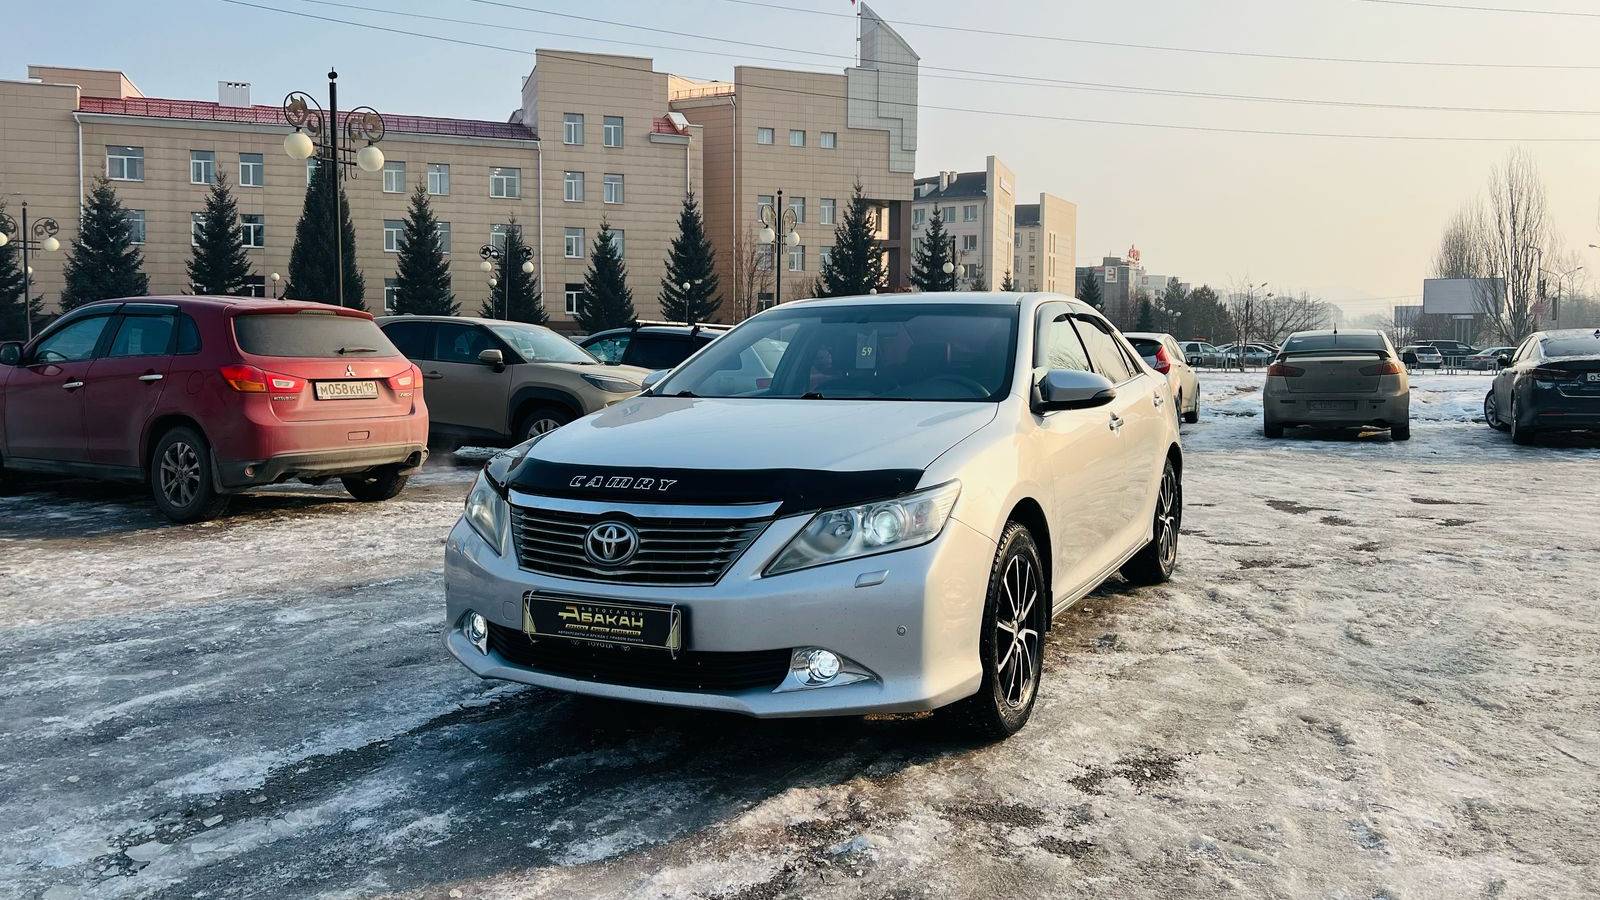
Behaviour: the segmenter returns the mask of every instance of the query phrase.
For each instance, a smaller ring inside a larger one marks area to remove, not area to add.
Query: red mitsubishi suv
[[[428,420],[420,371],[397,350],[367,313],[318,303],[231,297],[136,297],[89,304],[65,314],[29,343],[0,344],[0,476],[20,470],[148,482],[159,510],[174,521],[193,521],[220,514],[231,493],[293,479],[318,484],[337,477],[358,500],[376,501],[394,498],[427,456]]]

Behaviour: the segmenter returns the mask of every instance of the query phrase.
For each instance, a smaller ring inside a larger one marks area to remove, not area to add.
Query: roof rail
[[[720,323],[690,323],[678,321],[656,320],[643,320],[635,319],[628,327],[632,330],[637,330],[641,327],[650,326],[687,327],[691,329],[691,334],[697,334],[701,329],[714,330],[729,330],[731,325]]]

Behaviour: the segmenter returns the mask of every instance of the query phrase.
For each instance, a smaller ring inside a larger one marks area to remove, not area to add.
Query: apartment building
[[[1076,243],[1077,209],[1075,204],[1047,193],[1040,193],[1038,203],[1017,205],[1015,211],[1015,229],[1012,274],[1018,290],[1058,292],[1074,296],[1076,289],[1075,259]]]
[[[468,264],[453,268],[455,293],[464,311],[474,313],[492,291],[478,267],[480,246],[499,243],[514,220],[536,252],[534,262],[547,310],[558,325],[570,326],[590,247],[602,221],[608,221],[620,238],[640,315],[654,315],[657,289],[685,191],[697,189],[701,171],[699,130],[667,109],[667,78],[646,59],[542,50],[522,88],[522,102],[506,122],[385,114],[384,169],[372,174],[352,170],[346,188],[367,305],[375,311],[393,303],[398,237],[414,184],[426,184],[451,258]],[[279,107],[252,104],[247,83],[221,82],[217,101],[148,99],[124,73],[34,66],[28,82],[0,82],[0,191],[26,197],[35,215],[52,215],[61,223],[63,244],[75,234],[81,193],[95,175],[109,176],[135,223],[153,293],[185,292],[193,227],[216,172],[225,172],[234,186],[259,294],[273,294],[272,272],[287,276],[289,254],[314,159],[302,163],[284,153],[285,126]],[[51,298],[59,292],[63,254],[37,256],[35,284]]]
[[[732,82],[673,78],[671,109],[703,131],[705,188],[701,196],[708,231],[717,249],[718,275],[726,301],[720,314],[725,320],[755,311],[775,301],[808,298],[834,242],[834,229],[841,220],[858,179],[876,215],[877,236],[884,246],[890,290],[904,289],[909,283],[911,240],[909,198],[914,174],[917,130],[917,54],[864,3],[859,5],[859,64],[839,74],[803,72],[752,66],[736,66]],[[799,244],[776,251],[758,242],[763,210],[775,207],[781,190],[785,211],[792,211]]]
[[[912,204],[912,229],[915,240],[919,240],[936,209],[954,241],[956,261],[967,267],[969,281],[960,287],[982,290],[997,289],[1014,263],[1013,256],[1015,213],[1014,173],[994,156],[988,156],[985,171],[967,172],[942,171],[937,175],[916,179]]]

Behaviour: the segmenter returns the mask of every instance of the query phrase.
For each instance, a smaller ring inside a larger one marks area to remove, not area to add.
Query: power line
[[[883,19],[886,23],[899,27],[910,27],[950,32],[1121,49],[1285,61],[1423,67],[1476,69],[1561,70],[1600,70],[1600,64],[1517,63],[1410,60],[1275,53],[1120,42],[1031,33],[1024,33],[897,19]],[[856,18],[855,14],[794,7],[788,4],[758,0],[722,0],[729,3],[806,14],[842,18]]]
[[[1422,2],[1418,0],[1360,0],[1362,2],[1453,11],[1463,11],[1520,14],[1562,17],[1587,18],[1600,18],[1600,12],[1592,12],[1504,7],[1482,6],[1465,4]]]
[[[920,109],[1015,119],[1206,133],[1408,142],[1423,141],[1476,143],[1600,143],[1600,137],[1501,137],[1348,133],[1239,128],[1101,119],[927,104],[918,102]],[[415,38],[512,53],[522,56],[532,55],[535,51],[458,38],[416,32],[397,28],[285,9],[239,0],[219,0],[224,3],[308,19],[380,31]],[[751,88],[779,93],[838,101],[837,95],[791,88],[762,85]],[[557,51],[545,51],[547,55],[604,68],[623,69],[628,67],[565,55]],[[607,43],[605,38],[584,38]]]

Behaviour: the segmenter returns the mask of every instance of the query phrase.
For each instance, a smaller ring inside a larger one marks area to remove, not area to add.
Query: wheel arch
[[[193,428],[210,447],[211,441],[206,431],[194,417],[184,413],[167,413],[153,418],[146,427],[141,444],[139,459],[147,479],[153,463],[152,457],[157,443],[165,433],[173,428],[185,426]]]
[[[1051,626],[1054,601],[1053,590],[1053,557],[1047,516],[1039,502],[1030,496],[1024,496],[1016,502],[1008,513],[1006,521],[1020,523],[1030,532],[1040,556],[1040,563],[1044,570],[1043,579],[1046,587],[1047,601],[1041,613],[1043,631],[1048,631]]]
[[[517,389],[513,394],[510,405],[511,416],[507,424],[508,432],[514,436],[517,429],[524,416],[533,408],[539,405],[556,405],[566,408],[574,419],[584,416],[584,407],[576,395],[558,388],[535,385],[528,385]]]

